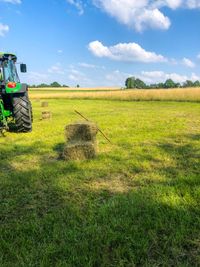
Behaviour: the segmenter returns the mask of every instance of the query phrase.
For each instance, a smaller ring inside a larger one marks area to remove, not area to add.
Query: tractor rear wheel
[[[13,116],[15,120],[16,130],[19,132],[31,132],[32,130],[32,108],[31,103],[28,97],[28,94],[26,93],[22,94],[17,94],[13,96]]]

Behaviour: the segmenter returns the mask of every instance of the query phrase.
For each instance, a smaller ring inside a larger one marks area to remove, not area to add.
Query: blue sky
[[[136,76],[148,83],[158,82],[171,78],[178,82],[182,82],[187,79],[195,80],[200,79],[200,0],[89,0],[85,1],[77,0],[0,0],[0,51],[9,51],[17,54],[19,60],[28,64],[28,73],[20,76],[22,80],[32,84],[45,82],[49,83],[55,80],[63,84],[74,86],[78,84],[89,87],[98,86],[123,86],[127,76]]]

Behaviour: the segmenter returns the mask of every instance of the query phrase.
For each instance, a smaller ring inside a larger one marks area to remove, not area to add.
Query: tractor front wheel
[[[22,94],[17,94],[14,96],[13,97],[13,116],[15,120],[15,122],[16,128],[18,132],[31,132],[32,130],[32,108],[31,103],[28,97],[28,94],[26,93]]]

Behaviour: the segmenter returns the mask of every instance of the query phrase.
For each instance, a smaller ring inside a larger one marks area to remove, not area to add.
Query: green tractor
[[[0,131],[5,129],[9,129],[8,124],[13,121],[17,132],[30,132],[32,129],[32,108],[31,103],[28,96],[28,88],[27,84],[20,83],[19,77],[18,77],[16,65],[17,61],[16,55],[8,53],[0,53]],[[20,64],[20,69],[22,73],[26,73],[26,64]]]

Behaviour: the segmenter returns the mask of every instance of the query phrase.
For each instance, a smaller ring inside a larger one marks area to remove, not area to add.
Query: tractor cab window
[[[4,62],[4,71],[5,81],[8,82],[14,82],[19,83],[19,78],[18,76],[16,67],[13,61],[11,60],[7,60],[9,61]]]

